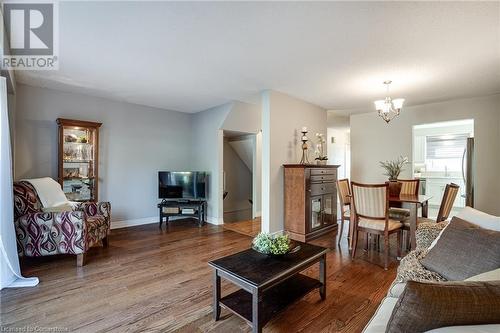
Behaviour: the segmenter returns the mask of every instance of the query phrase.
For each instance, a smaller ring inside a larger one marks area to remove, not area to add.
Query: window
[[[451,135],[446,135],[426,136],[426,159],[449,159],[462,158],[463,154],[469,134],[455,134]]]

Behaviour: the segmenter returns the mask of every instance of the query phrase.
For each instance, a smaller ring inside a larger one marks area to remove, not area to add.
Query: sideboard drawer
[[[310,172],[311,176],[316,175],[331,175],[336,176],[336,172],[337,172],[336,168],[311,168]]]
[[[320,195],[325,194],[334,193],[336,189],[336,187],[335,183],[324,183],[322,184],[312,184],[310,185],[310,189],[311,195]]]
[[[335,182],[336,180],[336,179],[335,175],[327,174],[323,175],[312,175],[310,178],[311,183],[316,183],[331,182]]]

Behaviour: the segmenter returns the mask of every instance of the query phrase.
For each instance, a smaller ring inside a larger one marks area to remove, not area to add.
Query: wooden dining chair
[[[340,230],[338,234],[338,244],[340,245],[342,234],[343,236],[344,221],[350,221],[351,196],[349,180],[347,179],[343,179],[337,180],[337,186],[340,206],[340,210],[341,216],[340,221],[341,225],[340,226]],[[350,239],[349,232],[348,235],[348,243]]]
[[[407,250],[410,246],[409,225],[409,219],[411,214],[409,209],[404,208],[400,207],[390,207],[389,212],[389,218],[399,221],[403,224],[403,229],[405,233],[404,242]],[[401,184],[401,188],[400,195],[418,195],[419,191],[420,179],[398,179],[397,181]]]
[[[400,194],[407,195],[418,195],[419,193],[419,189],[420,179],[398,179],[397,181],[402,184]]]
[[[357,244],[358,240],[359,232],[366,232],[366,245],[370,234],[380,235],[384,237],[384,269],[387,270],[389,255],[389,236],[395,232],[397,236],[398,250],[397,248],[398,258],[401,254],[401,231],[402,223],[398,221],[390,219],[388,214],[389,210],[389,197],[388,184],[363,184],[351,182],[352,204],[352,208],[355,215],[355,229],[353,243],[352,259],[355,258]]]
[[[438,213],[436,220],[430,219],[431,218],[419,217],[417,220],[417,224],[426,222],[435,223],[445,221],[447,220],[451,212],[455,200],[460,188],[458,184],[452,183],[446,185],[443,196]]]

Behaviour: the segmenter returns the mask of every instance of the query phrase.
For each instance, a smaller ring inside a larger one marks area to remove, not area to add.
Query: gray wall
[[[192,159],[195,170],[201,170],[210,172],[210,185],[207,211],[208,221],[215,224],[219,224],[223,222],[222,202],[222,184],[223,156],[222,152],[223,146],[223,133],[221,129],[224,120],[231,109],[231,104],[229,103],[201,112],[197,113],[193,115],[193,152]]]
[[[350,119],[351,133],[351,170],[352,180],[362,182],[379,182],[387,180],[379,165],[379,161],[393,159],[400,155],[412,157],[412,129],[413,125],[460,119],[474,119],[475,153],[476,165],[475,188],[475,201],[476,207],[491,214],[500,215],[500,177],[498,177],[500,161],[500,95],[456,100],[445,102],[406,107],[402,110],[401,115],[388,124],[378,117],[374,110],[369,110],[364,114],[352,115]],[[411,167],[407,167],[402,177],[411,177]]]
[[[23,85],[18,85],[17,90],[15,146],[15,179],[49,176],[57,178],[57,131],[56,118],[60,117],[101,122],[99,159],[99,199],[111,201],[114,221],[153,217],[157,215],[157,170],[185,170],[191,168],[192,126],[191,121],[192,115],[126,103],[116,102],[100,98]]]

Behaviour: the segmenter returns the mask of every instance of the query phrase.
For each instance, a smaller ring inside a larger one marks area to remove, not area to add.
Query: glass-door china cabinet
[[[68,200],[80,202],[85,201],[98,201],[98,164],[99,130],[101,123],[58,118],[57,122],[59,129],[59,143],[58,172],[59,182]]]

